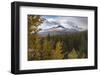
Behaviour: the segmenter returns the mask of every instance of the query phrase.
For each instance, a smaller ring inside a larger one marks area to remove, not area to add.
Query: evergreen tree
[[[51,41],[50,40],[50,34],[47,35],[47,40]]]

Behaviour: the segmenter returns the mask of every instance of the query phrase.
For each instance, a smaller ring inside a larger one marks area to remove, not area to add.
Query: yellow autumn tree
[[[28,49],[29,49],[33,50],[31,51],[32,52],[28,51],[28,60],[40,59],[40,53],[39,53],[41,45],[40,44],[40,36],[39,38],[38,33],[41,29],[39,27],[42,22],[43,24],[43,19],[38,15],[28,15]]]
[[[34,43],[38,37],[39,37],[37,33],[41,30],[39,27],[42,22],[43,24],[43,19],[38,15],[28,15],[28,46],[29,48],[33,48],[34,44]]]
[[[45,59],[50,59],[51,57],[51,53],[52,47],[49,45],[51,45],[50,41],[48,41],[45,37],[43,44],[42,53],[43,51],[42,56],[42,58]]]
[[[33,48],[35,49],[33,49],[35,54],[34,56],[34,59],[39,60],[41,59],[40,54],[41,49],[40,38],[37,38],[35,41]]]
[[[68,59],[77,59],[78,57],[78,55],[75,49],[73,47],[72,51],[68,54]]]
[[[54,50],[53,49],[52,59],[63,59],[64,55],[62,53],[62,44],[59,40],[56,44],[56,46]]]

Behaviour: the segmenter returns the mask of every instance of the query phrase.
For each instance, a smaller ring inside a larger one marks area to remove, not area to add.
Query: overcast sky
[[[67,28],[71,28],[74,27],[72,28],[76,27],[83,28],[83,29],[87,29],[88,25],[88,17],[84,17],[72,16],[53,16],[47,15],[49,16],[42,16],[40,17],[46,19],[44,21],[39,28],[43,29],[47,29],[58,26],[59,25],[61,25]]]

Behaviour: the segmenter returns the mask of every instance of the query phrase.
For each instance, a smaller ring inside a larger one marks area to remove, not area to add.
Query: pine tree
[[[64,55],[62,53],[62,44],[59,40],[56,44],[56,46],[54,50],[53,49],[52,59],[63,59]]]
[[[50,40],[50,34],[47,35],[47,40]]]

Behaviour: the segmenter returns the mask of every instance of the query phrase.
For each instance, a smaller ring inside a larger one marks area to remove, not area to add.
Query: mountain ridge
[[[61,25],[57,25],[59,26],[48,28],[50,29],[44,29],[40,32],[38,34],[42,36],[45,36],[49,34],[51,35],[55,35],[68,34],[77,32],[81,32],[80,31],[79,27],[78,29],[72,28],[67,28]]]

